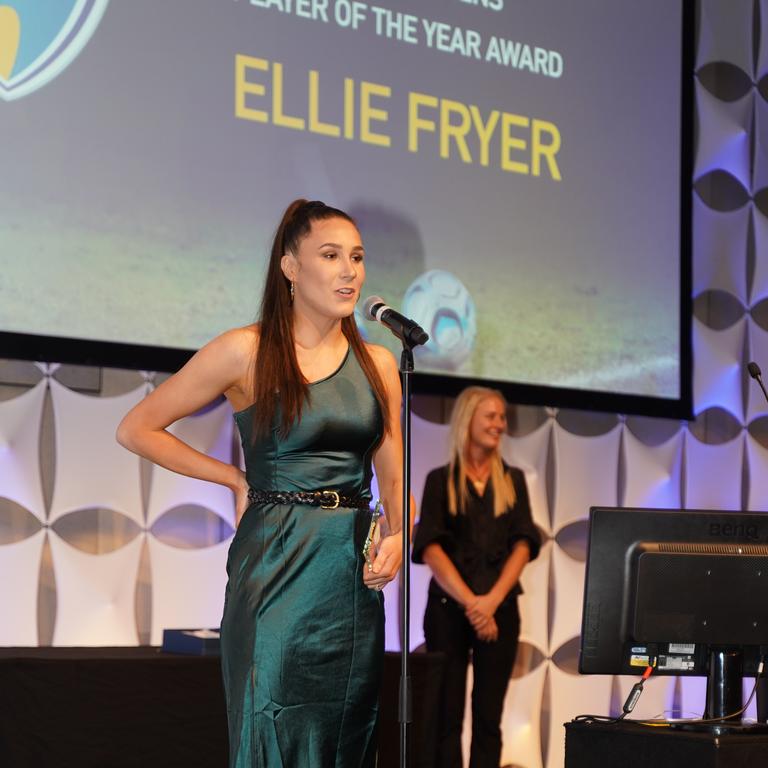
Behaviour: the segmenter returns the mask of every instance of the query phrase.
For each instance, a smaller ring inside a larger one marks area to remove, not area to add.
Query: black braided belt
[[[369,509],[370,499],[358,496],[348,496],[333,490],[325,490],[308,492],[304,491],[271,491],[248,488],[248,500],[252,503],[306,504],[320,507],[324,509],[335,509],[339,506],[356,509]]]

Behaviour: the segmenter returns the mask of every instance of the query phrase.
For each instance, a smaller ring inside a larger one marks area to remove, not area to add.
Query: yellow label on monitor
[[[645,655],[635,655],[633,654],[630,658],[630,666],[637,667],[645,667],[649,666],[649,656]]]

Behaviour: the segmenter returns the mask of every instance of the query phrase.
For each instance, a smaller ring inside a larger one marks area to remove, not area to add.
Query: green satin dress
[[[370,521],[370,512],[341,507],[331,510],[303,504],[252,504],[245,513],[232,542],[227,563],[228,581],[221,629],[222,663],[229,722],[230,768],[372,768],[375,763],[375,729],[384,644],[382,594],[364,587],[362,549]],[[331,489],[350,496],[370,496],[372,454],[382,434],[382,418],[378,403],[354,354],[350,350],[336,373],[310,385],[310,401],[286,439],[279,438],[276,425],[268,437],[252,441],[252,408],[234,414],[243,443],[248,483],[253,489],[283,491]]]

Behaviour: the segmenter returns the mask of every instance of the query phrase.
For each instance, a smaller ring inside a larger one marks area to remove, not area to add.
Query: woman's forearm
[[[431,543],[425,548],[422,556],[423,560],[430,568],[437,583],[448,595],[465,608],[475,599],[475,595],[466,584],[455,565],[447,555],[439,543]]]
[[[523,569],[530,559],[530,546],[527,540],[521,539],[515,543],[512,551],[508,557],[497,580],[489,592],[497,606],[503,601],[518,582]]]
[[[239,468],[209,456],[193,448],[166,430],[153,430],[136,427],[128,421],[121,424],[117,434],[118,442],[129,450],[169,470],[191,477],[224,485],[235,492],[243,482],[243,474]]]

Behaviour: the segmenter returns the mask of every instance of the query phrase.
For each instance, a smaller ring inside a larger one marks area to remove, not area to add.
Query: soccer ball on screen
[[[426,345],[414,349],[417,358],[427,366],[446,370],[455,371],[468,359],[474,346],[476,335],[476,309],[473,299],[464,285],[457,277],[448,271],[435,269],[421,275],[411,283],[404,296],[403,303],[403,313],[421,325],[430,337]]]

